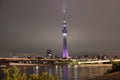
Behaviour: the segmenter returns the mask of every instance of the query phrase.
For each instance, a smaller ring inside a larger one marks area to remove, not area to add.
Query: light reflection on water
[[[96,76],[103,75],[103,73],[108,69],[112,67],[110,66],[83,66],[85,67],[78,65],[71,66],[67,65],[63,65],[65,66],[43,66],[45,67],[42,66],[28,67],[23,68],[25,71],[27,75],[33,74],[31,73],[38,74],[44,72],[48,72],[49,74],[53,74],[61,77],[62,80],[86,80],[90,78],[94,78]]]

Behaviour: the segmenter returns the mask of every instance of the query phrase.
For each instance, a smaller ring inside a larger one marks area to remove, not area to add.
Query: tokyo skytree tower
[[[67,29],[66,24],[65,13],[66,13],[64,9],[63,12],[63,27],[62,31],[63,35],[63,58],[68,58],[68,54],[67,43]]]

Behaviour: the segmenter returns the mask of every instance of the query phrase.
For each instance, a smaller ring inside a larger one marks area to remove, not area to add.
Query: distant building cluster
[[[102,55],[100,54],[98,55],[91,56],[89,55],[75,56],[70,56],[67,58],[72,59],[82,59],[89,60],[87,59],[101,60],[106,60],[110,59],[108,60],[116,59],[120,59],[120,56],[114,56]],[[47,59],[67,59],[62,57],[63,56],[59,56],[55,55],[55,54],[51,49],[47,49],[46,52],[46,53],[44,57],[39,55],[36,55],[35,58],[42,59],[46,58]],[[34,57],[26,54],[25,55],[21,57],[22,56],[16,56],[15,53],[11,55],[10,56],[10,57],[17,58],[32,58]]]

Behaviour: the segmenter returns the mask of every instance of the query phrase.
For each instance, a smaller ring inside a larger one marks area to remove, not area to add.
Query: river
[[[32,67],[34,66],[30,67],[21,67],[23,68],[25,73],[28,75],[35,73],[33,74],[39,74],[43,72],[49,72],[47,73],[57,75],[63,80],[87,80],[91,78],[93,78],[97,76],[103,75],[104,74],[106,70],[111,68],[111,66],[106,64],[96,64],[92,65],[75,65],[69,66],[71,65],[57,66],[36,66]]]

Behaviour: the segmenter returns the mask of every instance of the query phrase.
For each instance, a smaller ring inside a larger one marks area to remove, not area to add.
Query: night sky
[[[120,0],[0,0],[0,56],[8,56],[12,53],[14,53],[17,55],[22,55],[25,53],[36,56],[37,54],[44,55],[47,48],[48,49],[52,49],[54,54],[62,56],[63,40],[62,31],[61,33],[62,28],[63,16],[63,5],[65,6],[66,10],[66,15],[68,34],[67,38],[69,55],[96,54],[116,55],[120,55]]]

